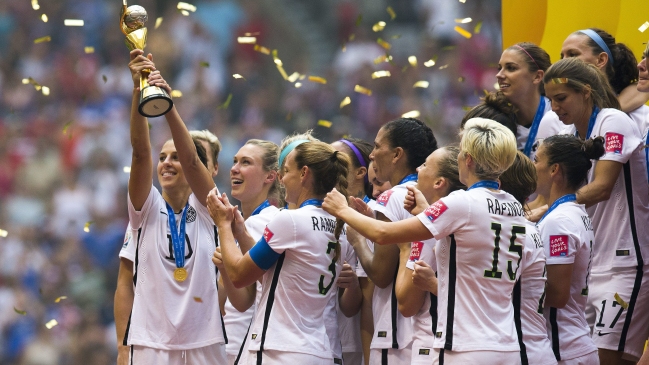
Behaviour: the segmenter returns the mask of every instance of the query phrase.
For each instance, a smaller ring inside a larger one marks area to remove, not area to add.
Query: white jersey
[[[649,126],[649,106],[643,105],[638,108],[628,113],[628,116],[637,124],[641,134],[641,136],[646,137]]]
[[[526,236],[524,213],[521,205],[509,194],[503,191],[495,192],[481,187],[462,191],[456,191],[439,200],[417,216],[437,240],[436,253],[438,273],[438,321],[434,346],[452,351],[520,351],[514,321],[514,312],[512,304],[512,290],[520,275],[521,250]]]
[[[360,311],[355,315],[351,317],[346,317],[339,309],[339,305],[338,296],[336,295],[335,299],[337,315],[336,321],[342,353],[357,352],[362,352],[362,347],[360,335]],[[352,270],[356,271],[357,259],[355,252],[352,247],[344,236],[341,236],[341,240],[342,258],[341,263],[347,262],[352,268]]]
[[[605,154],[598,160],[620,162],[623,167],[614,186],[609,199],[587,208],[587,212],[592,219],[595,231],[595,241],[600,244],[594,246],[594,253],[592,267],[593,272],[609,271],[615,268],[628,268],[635,267],[639,264],[649,264],[649,216],[649,187],[647,179],[647,171],[643,140],[637,125],[624,113],[618,110],[606,108],[600,111],[592,131],[591,138],[601,136],[605,138]],[[594,166],[589,170],[588,183],[592,182],[597,162],[594,160]],[[563,132],[574,135],[576,130],[574,125],[570,125]],[[636,219],[631,221],[632,214]]]
[[[128,248],[135,249],[134,261],[134,298],[132,311],[126,332],[126,345],[136,345],[165,350],[188,350],[226,342],[218,301],[217,282],[217,271],[211,260],[218,238],[215,227],[208,211],[192,193],[189,197],[186,219],[185,252],[185,268],[187,272],[187,279],[181,283],[174,279],[175,261],[172,246],[166,203],[157,189],[152,187],[141,211],[136,211],[129,198],[128,206],[129,220],[133,236],[120,255],[129,259]],[[177,213],[176,220],[180,224],[181,215]]]
[[[372,300],[372,309],[374,321],[374,333],[370,347],[372,349],[403,349],[408,347],[412,341],[412,320],[403,316],[398,310],[396,295],[394,291],[394,279],[391,284],[384,288],[375,287]],[[406,219],[413,216],[403,208],[404,199],[407,193],[407,186],[416,184],[415,180],[398,185],[382,193],[377,199],[374,208],[375,212],[380,212],[387,218],[394,222]],[[396,270],[394,274],[396,276]]]
[[[226,346],[226,353],[231,356],[238,356],[252,320],[253,315],[255,308],[255,303],[249,309],[244,312],[240,312],[236,310],[228,298],[226,301],[224,308],[226,314],[223,319],[226,331],[228,335],[228,342]],[[245,222],[246,228],[251,237],[257,241],[261,238],[264,230],[267,224],[278,211],[278,208],[271,205],[265,208],[258,214],[248,217]],[[258,280],[256,283],[257,289],[256,294],[258,300],[261,295],[261,285]]]
[[[261,268],[267,270],[263,277],[263,286],[261,300],[255,314],[248,338],[250,351],[272,350],[304,353],[327,359],[333,359],[333,351],[326,325],[330,318],[326,313],[328,305],[333,303],[332,298],[337,296],[335,281],[341,269],[341,264],[335,261],[336,247],[334,236],[335,218],[320,208],[312,205],[308,205],[298,209],[279,211],[268,224],[260,240],[249,252],[251,258]]]
[[[425,300],[418,313],[412,317],[413,329],[412,359],[410,364],[430,364],[433,358],[433,353],[434,335],[437,324],[437,296],[427,291],[425,296]],[[410,256],[406,264],[406,268],[410,270],[414,270],[414,263],[420,260],[428,264],[436,271],[437,264],[435,258],[435,253],[436,239],[431,239],[423,242],[412,242]]]
[[[514,290],[514,298],[515,322],[519,336],[519,343],[521,343],[521,362],[536,365],[548,365],[557,364],[551,346],[546,327],[546,321],[543,315],[543,303],[545,295],[546,275],[545,267],[546,263],[543,241],[538,230],[533,223],[527,222],[526,227],[526,234],[520,266],[521,276]]]
[[[582,356],[597,350],[590,336],[590,330],[586,320],[585,315],[588,293],[588,282],[591,264],[592,248],[597,246],[593,232],[591,221],[583,205],[576,204],[574,201],[561,204],[546,215],[538,225],[543,242],[546,258],[546,265],[562,265],[569,264],[573,265],[570,290],[570,297],[565,307],[559,309],[545,306],[544,311],[548,334],[557,360],[567,360]]]
[[[540,122],[529,158],[532,160],[536,152],[538,145],[541,140],[550,136],[557,135],[565,126],[551,109],[551,103],[549,99],[544,96],[545,102],[545,107],[542,118]],[[519,150],[523,151],[526,145],[530,132],[530,128],[523,126],[517,124],[517,145]]]

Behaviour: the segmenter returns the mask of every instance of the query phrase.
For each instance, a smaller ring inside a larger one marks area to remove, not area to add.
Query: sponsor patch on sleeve
[[[420,259],[422,248],[423,250],[424,243],[422,242],[412,242],[411,245],[411,249],[409,258],[409,262],[413,262],[413,263]]]
[[[443,201],[439,200],[427,208],[424,212],[424,213],[428,219],[432,222],[433,221],[443,214],[448,208],[444,203]]]
[[[624,135],[617,133],[609,132],[605,134],[605,152],[610,153],[621,154],[623,149]]]
[[[130,229],[126,231],[124,240],[122,248],[126,248],[128,245],[132,237],[132,233]]]
[[[271,241],[270,240],[274,235],[274,233],[267,228],[269,227],[266,227],[263,234],[264,240],[267,242]]]
[[[550,235],[550,257],[560,257],[568,255],[568,235]]]
[[[392,190],[388,190],[384,192],[378,197],[376,203],[382,206],[387,206],[387,204],[393,192]]]

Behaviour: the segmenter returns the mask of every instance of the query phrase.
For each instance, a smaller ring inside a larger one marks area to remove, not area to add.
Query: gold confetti
[[[356,92],[370,96],[372,95],[372,91],[371,90],[366,88],[359,85],[355,85],[354,90]]]
[[[284,79],[287,80],[288,78],[288,76],[281,63],[281,60],[277,59],[276,61],[279,61],[279,63],[276,62],[276,66],[278,70]]]
[[[309,81],[322,84],[327,84],[327,80],[324,78],[317,76],[309,76],[308,79]]]
[[[41,20],[46,23],[48,22],[48,18],[46,14],[42,14],[41,16]]]
[[[67,299],[67,296],[61,296],[57,298],[56,298],[54,302],[57,303],[58,303],[63,300]]]
[[[385,77],[389,77],[391,76],[390,71],[384,70],[382,71],[377,71],[371,74],[372,79],[375,79]]]
[[[51,36],[43,36],[45,37],[41,37],[34,40],[34,44],[37,44],[45,42],[50,42],[51,40]]]
[[[464,24],[472,22],[472,18],[468,17],[467,18],[459,19],[455,19],[456,24],[457,23]]]
[[[455,26],[454,29],[457,32],[461,35],[468,39],[471,38],[472,34],[469,32],[458,26]]]
[[[194,301],[198,303],[203,303],[202,298],[200,297],[193,297]]]
[[[243,75],[237,74],[233,74],[233,76],[232,74],[233,78],[238,79],[244,79],[245,81],[245,77],[241,76]]]
[[[178,90],[172,90],[171,95],[171,96],[175,98],[179,98],[183,96],[183,95],[182,91]]]
[[[400,39],[402,36],[398,34],[396,35],[391,36],[391,39]]]
[[[649,27],[649,21],[647,21],[641,25],[638,29],[640,32],[645,32]]]
[[[465,77],[462,76],[458,78],[458,82],[462,83],[463,82],[465,81]]]
[[[614,298],[619,305],[626,310],[627,308],[628,310],[628,303],[627,303],[622,299],[618,293],[617,292],[614,296]]]
[[[105,84],[107,81],[107,76],[106,75],[102,75],[102,79]]]
[[[260,32],[256,32],[252,33],[251,32],[247,32],[243,34],[246,36],[253,36],[260,35]]]
[[[440,70],[448,68],[448,64],[446,64],[439,67]]]
[[[473,107],[469,106],[463,106],[462,109],[464,111],[469,111],[473,109]]]
[[[51,329],[57,325],[58,325],[58,322],[54,319],[51,320],[45,324],[45,326],[47,329]]]
[[[427,67],[431,67],[435,65],[436,64],[437,56],[436,56],[427,61],[425,63],[424,61],[424,66]]]
[[[322,126],[326,128],[330,128],[332,124],[332,122],[325,120],[319,120],[318,123],[319,126]]]
[[[26,311],[17,309],[18,308],[14,307],[14,311],[19,314],[24,316],[28,313]]]
[[[88,47],[84,47],[84,52],[87,54],[91,54],[95,52],[94,47],[90,46],[86,46]]]
[[[230,93],[227,98],[225,102],[216,108],[219,109],[226,109],[228,108],[232,98],[232,93]]]
[[[429,82],[427,81],[423,81],[423,80],[421,81],[417,81],[413,86],[413,88],[428,88],[429,86]]]
[[[84,26],[84,20],[76,19],[65,19],[64,21],[64,25],[67,26]]]
[[[350,104],[351,102],[351,100],[349,96],[347,96],[341,101],[340,106],[340,108],[344,108],[343,107]]]
[[[163,17],[158,17],[156,20],[155,24],[154,29],[158,29],[161,24],[163,20]]]
[[[123,168],[123,172],[126,173],[130,173],[131,171],[131,167],[129,166],[124,166]]]
[[[439,104],[439,100],[437,99],[436,98],[433,102],[433,103],[435,106]]]
[[[377,43],[385,49],[388,50],[391,48],[391,45],[387,42],[380,38],[378,38],[377,41]]]
[[[355,34],[352,33],[349,37],[348,40],[349,41],[351,42],[352,41],[355,39]]]
[[[302,85],[302,83],[300,82],[295,83],[295,88],[300,88]]]
[[[1,229],[0,230],[0,237],[7,237],[8,233],[8,231]]]
[[[65,134],[66,134],[68,130],[72,123],[72,121],[70,121],[66,123],[63,128],[62,133]]]
[[[480,22],[478,22],[474,28],[474,34],[479,34],[481,30],[482,24],[483,24],[482,21]]]
[[[457,47],[455,46],[446,46],[442,48],[442,51],[448,51],[453,50]]]
[[[190,12],[195,12],[197,8],[193,5],[185,2],[178,2],[177,7],[178,10]]]
[[[190,13],[186,10],[179,10],[180,13],[184,16],[189,16]]]
[[[362,14],[359,14],[355,22],[355,26],[359,27],[362,22]]]
[[[274,61],[276,65],[282,66],[283,64],[281,60],[278,56],[278,52],[277,49],[273,49],[272,52],[272,56]]]
[[[408,57],[408,61],[412,67],[416,67],[417,65],[417,57],[413,55]]]
[[[210,67],[210,63],[205,61],[201,61],[200,64],[201,67],[204,67],[209,68]]]
[[[268,48],[255,44],[254,46],[254,50],[267,55],[270,55],[270,50]]]
[[[389,58],[389,56],[385,55],[381,55],[374,60],[374,64],[378,64],[384,62],[386,62]]]
[[[298,72],[294,72],[294,73],[290,75],[287,79],[289,82],[293,83],[299,79],[300,75]]]
[[[246,36],[242,37],[238,37],[237,40],[239,44],[255,44],[256,42],[256,37],[249,36]]]
[[[93,221],[90,221],[86,222],[83,229],[86,233],[90,232],[90,225],[94,223]]]
[[[384,21],[380,21],[373,25],[372,29],[374,32],[378,32],[384,30],[386,24]]]
[[[389,15],[390,15],[392,21],[393,20],[396,18],[396,14],[392,7],[390,6],[388,6],[386,10]]]
[[[46,86],[42,86],[41,90],[43,95],[48,96],[50,95],[50,88]]]
[[[420,112],[418,110],[414,110],[403,114],[402,117],[405,118],[417,118],[420,116]]]
[[[460,3],[466,3],[466,0],[459,0]]]
[[[31,3],[33,10],[39,10],[40,8],[40,4],[39,6],[38,0],[31,0]]]

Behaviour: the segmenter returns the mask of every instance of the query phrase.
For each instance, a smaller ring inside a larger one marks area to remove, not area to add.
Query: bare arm
[[[547,275],[546,292],[545,305],[556,308],[564,308],[570,297],[570,290],[571,278],[573,270],[573,264],[563,264],[561,265],[547,265]]]
[[[362,300],[362,294],[359,282],[355,272],[349,264],[345,262],[337,281],[337,284],[339,288],[339,301],[341,312],[347,317],[351,317],[357,314],[361,308]]]
[[[621,163],[613,161],[598,161],[595,167],[593,181],[582,187],[576,193],[578,203],[583,204],[589,207],[598,203],[609,199],[616,182],[623,166]]]
[[[639,92],[636,87],[636,83],[629,85],[625,88],[622,91],[618,96],[619,101],[621,106],[621,110],[627,113],[631,112],[643,105],[649,101],[649,93]]]
[[[399,245],[400,251],[400,258],[397,278],[395,284],[395,292],[398,304],[398,309],[404,317],[411,317],[418,313],[425,301],[426,292],[414,285],[412,277],[413,271],[407,268],[406,265],[410,256],[411,248],[411,244]]]
[[[137,49],[130,52],[130,58],[129,69],[131,73],[134,84],[130,121],[130,136],[132,148],[132,153],[131,170],[129,178],[128,189],[130,200],[137,212],[141,210],[151,190],[153,176],[153,166],[149,133],[149,129],[147,119],[139,113],[140,79],[142,70],[148,69],[155,70],[150,53],[148,58],[144,57],[142,51]]]
[[[220,283],[223,287],[224,293],[223,305],[225,304],[225,298],[229,299],[231,303],[238,312],[243,312],[250,308],[254,304],[256,293],[256,283],[242,288],[236,288],[230,279],[224,267],[221,252],[221,248],[217,247],[212,258],[213,263],[218,267],[221,274],[221,279]]]
[[[380,288],[385,288],[393,283],[395,272],[397,268],[399,253],[397,245],[390,245],[382,246],[374,245],[374,252],[372,252],[366,243],[366,239],[352,228],[348,226],[347,233],[347,238],[352,245],[359,261],[369,278],[374,284]],[[374,219],[370,218],[369,219],[374,221]]]
[[[133,281],[133,263],[125,258],[121,258],[114,301],[114,314],[116,329],[118,352],[118,365],[127,365],[129,358],[129,347],[124,345],[126,330],[131,313],[134,298]]]

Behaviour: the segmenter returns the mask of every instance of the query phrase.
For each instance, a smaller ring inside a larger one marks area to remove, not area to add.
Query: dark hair
[[[373,149],[373,145],[361,139],[355,138],[347,137],[343,139],[353,144],[357,148],[361,155],[364,161],[363,162],[365,168],[369,169],[370,158],[369,157]],[[357,155],[352,151],[350,147],[343,143],[350,159],[351,166],[357,169],[364,166],[358,160]],[[365,195],[371,197],[373,188],[367,177],[364,183],[364,191]]]
[[[551,66],[545,74],[543,80],[545,84],[552,82],[564,84],[571,88],[577,92],[582,93],[590,88],[593,104],[601,109],[606,108],[611,108],[620,109],[620,105],[616,95],[612,89],[604,74],[596,67],[577,58],[566,58],[558,61]]]
[[[461,124],[461,128],[463,128],[467,120],[477,117],[494,120],[506,127],[517,137],[517,118],[516,114],[517,110],[507,99],[502,92],[498,91],[499,92],[490,92],[482,99],[482,102],[468,111],[462,120]]]
[[[536,189],[537,183],[537,178],[536,169],[533,163],[525,154],[520,151],[518,151],[514,162],[504,173],[500,175],[501,189],[509,193],[520,203],[524,206],[527,199]]]
[[[196,148],[199,159],[203,165],[207,168],[209,168],[208,166],[207,153],[205,148],[201,142],[198,138],[192,138],[193,141]]]
[[[518,52],[522,56],[526,63],[530,72],[534,73],[539,70],[546,71],[552,64],[549,54],[542,48],[533,43],[527,42],[521,42],[507,48],[507,50],[512,50]],[[544,88],[542,83],[540,83],[539,90],[542,95],[544,94]]]
[[[600,36],[612,54],[613,59],[608,62],[605,67],[605,73],[615,93],[619,94],[624,88],[637,81],[639,74],[637,67],[638,62],[632,50],[622,43],[617,43],[614,37],[604,30],[597,28],[589,28]],[[588,45],[592,50],[593,55],[597,56],[605,51],[589,36],[581,31],[578,31],[573,34],[578,34],[586,36]]]
[[[439,177],[445,178],[449,186],[449,193],[458,190],[463,190],[467,187],[459,181],[458,156],[460,150],[457,145],[449,145],[441,148],[446,152],[443,158],[439,161],[437,166]]]
[[[586,181],[588,172],[592,165],[591,160],[598,160],[604,153],[604,138],[600,136],[583,141],[574,135],[557,135],[546,138],[542,142],[544,153],[548,159],[548,165],[559,164],[567,180],[568,187],[575,190],[582,186]]]
[[[428,156],[437,149],[437,142],[431,129],[418,119],[412,118],[401,118],[388,122],[382,128],[387,134],[387,140],[392,148],[400,147],[405,151],[408,167],[413,171],[422,164],[423,164]]]

